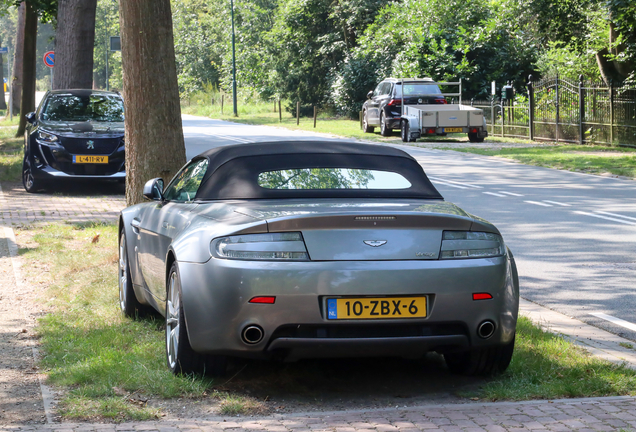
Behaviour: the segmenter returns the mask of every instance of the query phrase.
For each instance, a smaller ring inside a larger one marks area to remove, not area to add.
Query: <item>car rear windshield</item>
[[[259,186],[268,189],[281,189],[285,190],[296,189],[403,189],[411,187],[411,183],[398,173],[386,171],[344,168],[302,168],[298,169],[279,170],[260,173],[258,179]]]
[[[120,97],[108,95],[94,95],[82,96],[66,94],[64,95],[54,95],[49,97],[46,101],[41,114],[42,121],[81,121],[124,122],[124,107],[122,99]]]
[[[356,154],[302,153],[238,157],[223,164],[206,175],[196,195],[196,200],[239,199],[303,198],[342,198],[355,197],[382,198],[389,197],[442,199],[441,195],[430,182],[419,164],[413,159],[404,157]]]
[[[442,95],[442,93],[437,85],[433,84],[415,83],[407,83],[403,86],[405,87],[404,96],[406,97],[411,96],[434,95]],[[395,87],[395,97],[402,97],[402,84],[398,83]]]

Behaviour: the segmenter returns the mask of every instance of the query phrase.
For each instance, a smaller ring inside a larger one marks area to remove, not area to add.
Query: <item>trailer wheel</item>
[[[363,132],[368,133],[372,133],[374,132],[374,128],[373,126],[369,126],[367,116],[367,112],[366,109],[363,113]]]
[[[479,137],[478,133],[473,133],[469,132],[468,134],[468,138],[471,143],[479,143],[483,142],[485,137]]]
[[[405,120],[401,120],[401,138],[403,142],[413,142],[416,140],[411,137],[410,131],[409,122]]]

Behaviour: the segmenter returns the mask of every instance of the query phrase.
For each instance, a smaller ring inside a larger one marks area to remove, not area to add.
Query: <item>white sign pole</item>
[[[8,51],[7,53],[8,55],[8,61],[9,75],[8,83],[9,91],[9,109],[10,121],[12,121],[13,117],[13,94],[12,90],[13,76],[13,72],[11,66],[11,56],[10,47],[7,47]]]

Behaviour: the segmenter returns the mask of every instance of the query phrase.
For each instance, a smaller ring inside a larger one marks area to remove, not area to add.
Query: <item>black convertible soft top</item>
[[[404,151],[391,147],[350,142],[322,141],[280,141],[276,142],[255,143],[218,147],[202,153],[194,159],[208,158],[209,164],[195,199],[201,200],[304,198],[392,198],[443,199],[427,177],[419,163]],[[346,168],[388,171],[399,173],[411,183],[411,187],[406,189],[314,189],[292,190],[267,189],[259,186],[257,179],[260,173],[279,170],[296,169],[302,168]]]

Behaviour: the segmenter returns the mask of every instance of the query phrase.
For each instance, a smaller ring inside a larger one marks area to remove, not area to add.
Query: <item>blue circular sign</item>
[[[54,67],[55,59],[55,55],[54,51],[50,51],[46,53],[45,52],[43,59],[44,63],[47,67],[52,68]]]

